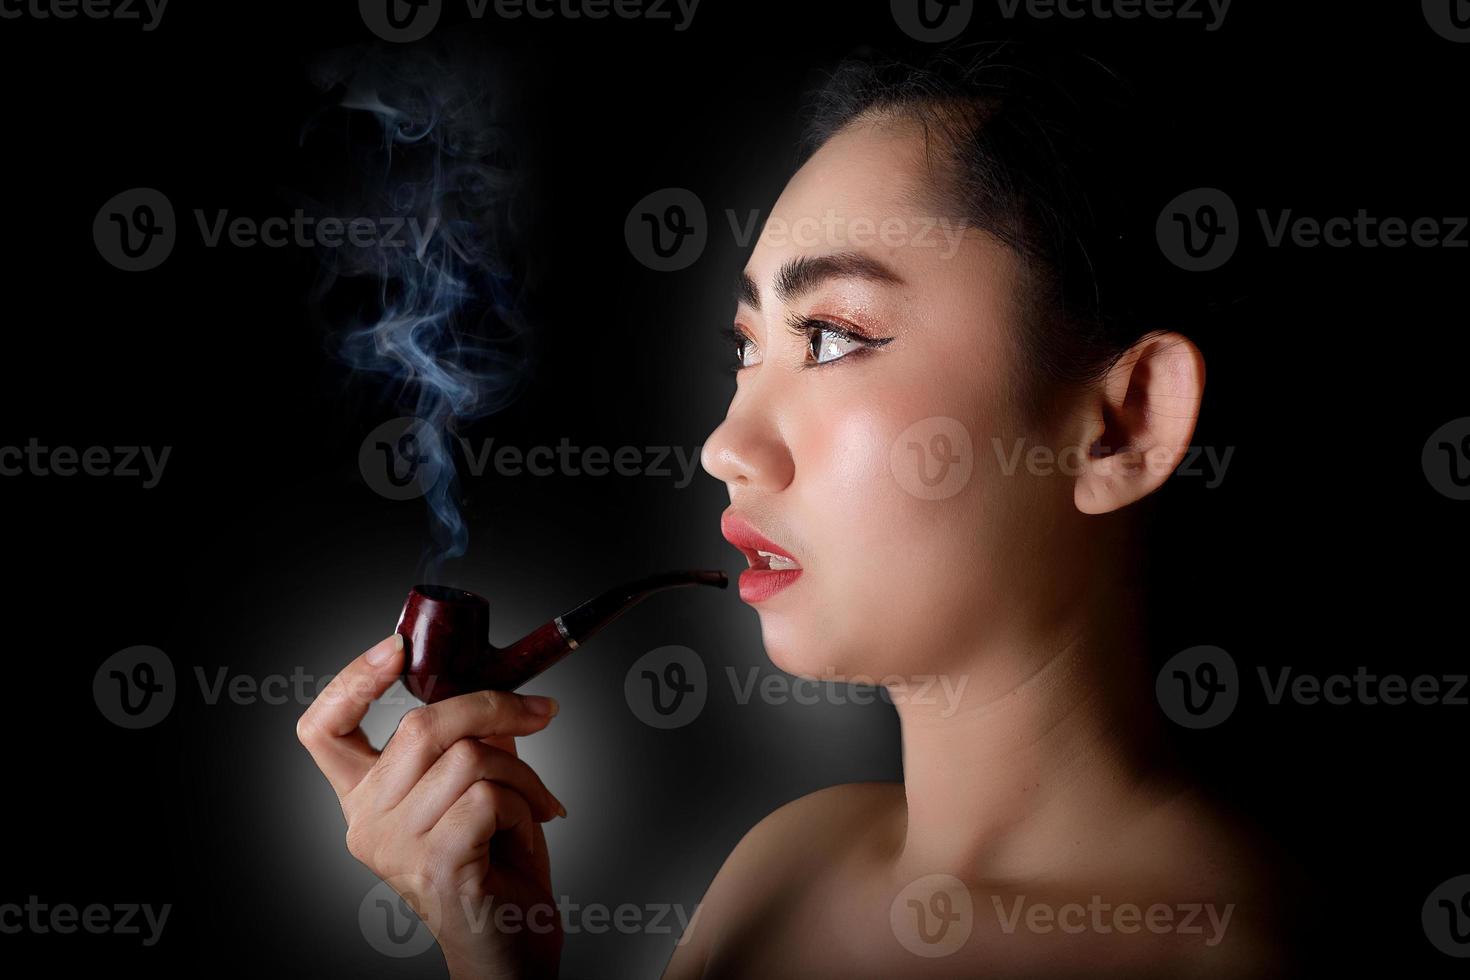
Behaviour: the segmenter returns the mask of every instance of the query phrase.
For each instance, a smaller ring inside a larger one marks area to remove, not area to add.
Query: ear
[[[1082,513],[1101,514],[1114,511],[1148,495],[1164,483],[1182,461],[1197,422],[1205,378],[1204,358],[1194,342],[1176,332],[1156,331],[1141,338],[1128,349],[1109,372],[1099,389],[1092,390],[1080,454],[1082,464],[1074,491],[1075,504]]]

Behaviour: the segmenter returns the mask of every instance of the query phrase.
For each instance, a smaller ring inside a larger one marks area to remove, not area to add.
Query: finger
[[[428,833],[430,841],[464,863],[483,856],[492,837],[505,833],[528,854],[534,853],[534,830],[538,825],[532,817],[529,804],[520,794],[501,784],[480,780],[469,786]]]
[[[385,748],[373,777],[379,782],[379,807],[388,808],[396,806],[443,753],[459,739],[531,734],[544,728],[556,711],[556,702],[550,698],[518,695],[510,692],[480,691],[451,698],[415,709],[405,714]]]
[[[371,704],[387,690],[400,675],[404,639],[396,633],[367,650],[344,668],[311,703],[297,722],[297,737],[308,750],[340,799],[353,789],[371,769],[379,756],[359,727]]]
[[[514,736],[490,736],[479,739],[482,743],[501,750],[518,757],[518,753]]]
[[[486,780],[504,785],[518,793],[531,804],[537,820],[548,820],[565,813],[564,807],[546,787],[536,772],[525,762],[498,749],[488,747],[476,740],[463,739],[454,744],[438,759],[398,806],[405,825],[417,832],[424,832],[436,824],[475,781]]]

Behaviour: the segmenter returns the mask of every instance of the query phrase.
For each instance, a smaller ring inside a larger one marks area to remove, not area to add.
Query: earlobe
[[[1093,424],[1084,434],[1086,451],[1074,490],[1074,502],[1082,513],[1099,514],[1112,512],[1148,495],[1164,483],[1184,458],[1197,423],[1205,376],[1203,355],[1190,339],[1177,332],[1156,331],[1141,338],[1119,358],[1095,393]]]

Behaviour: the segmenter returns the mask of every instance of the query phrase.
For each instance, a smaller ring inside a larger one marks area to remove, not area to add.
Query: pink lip
[[[748,568],[740,574],[738,582],[741,599],[752,604],[769,598],[793,583],[801,575],[802,569],[775,570]]]
[[[775,570],[765,567],[766,560],[757,554],[757,549],[798,561],[796,557],[758,532],[745,518],[732,509],[722,513],[721,526],[722,535],[745,555],[750,565],[739,577],[739,592],[743,601],[754,603],[767,599],[794,583],[802,572],[802,568]]]

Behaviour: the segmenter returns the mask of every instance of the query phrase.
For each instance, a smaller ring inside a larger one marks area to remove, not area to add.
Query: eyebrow
[[[787,261],[777,273],[774,286],[777,297],[784,302],[810,291],[828,280],[839,278],[854,278],[901,286],[905,281],[891,267],[873,257],[857,252],[847,251],[824,256],[799,256]],[[760,299],[758,287],[749,274],[742,271],[735,284],[735,300],[760,311]]]

